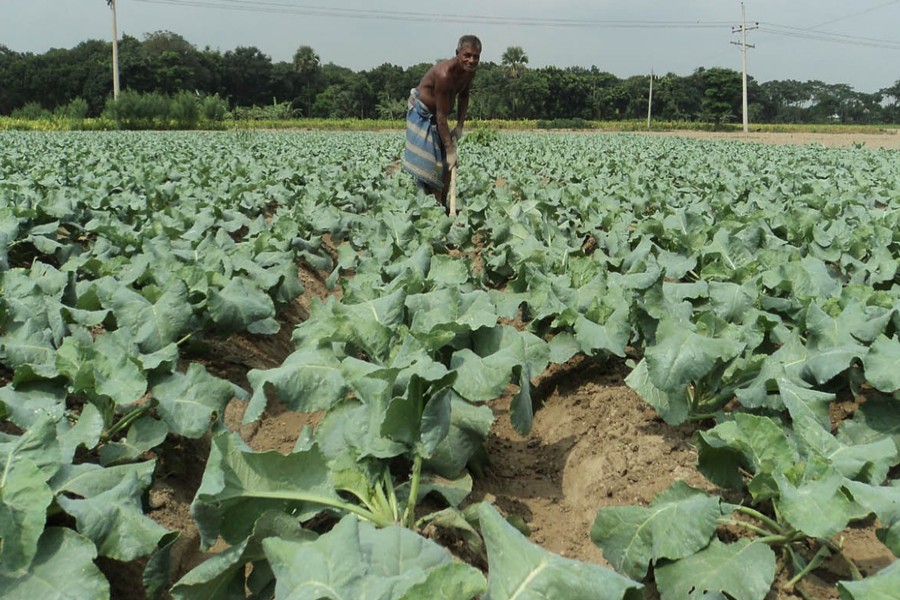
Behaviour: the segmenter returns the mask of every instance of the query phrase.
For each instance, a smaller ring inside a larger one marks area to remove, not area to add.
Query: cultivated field
[[[47,597],[47,587],[81,598],[515,598],[732,598],[736,600],[890,598],[900,587],[900,470],[900,189],[900,136],[893,134],[654,134],[473,132],[462,142],[459,190],[462,214],[452,221],[398,169],[401,133],[243,132],[203,133],[0,133],[0,267],[2,290],[0,353],[0,586],[9,598]]]
[[[820,145],[831,148],[862,147],[874,149],[900,149],[900,129],[885,129],[878,133],[845,133],[841,132],[827,133],[804,132],[799,130],[795,132],[779,132],[751,131],[746,134],[731,132],[725,133],[694,131],[664,132],[656,132],[648,135],[673,136],[695,139],[718,141],[744,141],[768,144],[795,145]]]

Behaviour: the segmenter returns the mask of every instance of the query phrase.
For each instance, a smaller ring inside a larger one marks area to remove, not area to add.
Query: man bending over
[[[416,178],[420,187],[432,195],[448,210],[447,195],[452,170],[457,164],[456,142],[461,136],[468,108],[471,87],[480,59],[482,47],[480,39],[473,35],[465,35],[459,39],[454,58],[441,61],[430,68],[422,78],[417,87],[411,90],[407,115],[406,144],[402,163],[403,169]],[[455,104],[457,109],[457,125],[451,132],[448,123],[448,116]]]

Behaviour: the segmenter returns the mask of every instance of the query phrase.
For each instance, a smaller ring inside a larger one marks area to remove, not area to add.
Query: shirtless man
[[[459,39],[455,57],[435,64],[424,75],[416,88],[411,91],[407,116],[406,146],[403,159],[403,168],[418,179],[420,186],[433,195],[447,209],[447,193],[452,169],[457,165],[456,142],[461,136],[468,108],[471,85],[479,63],[482,47],[480,40],[475,35],[466,35]],[[448,117],[455,103],[457,107],[457,125],[451,132],[448,122]]]

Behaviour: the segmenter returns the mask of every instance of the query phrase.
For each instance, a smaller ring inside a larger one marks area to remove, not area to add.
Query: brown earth
[[[683,137],[695,139],[727,141],[740,141],[773,144],[781,144],[804,145],[817,144],[828,147],[842,147],[861,146],[872,149],[900,149],[900,129],[884,129],[879,133],[810,133],[804,132],[788,133],[751,131],[747,133],[739,132],[678,131],[641,133],[641,135],[654,135],[670,137]]]
[[[572,559],[605,564],[602,553],[588,535],[598,508],[647,503],[677,479],[732,501],[739,501],[709,484],[695,468],[697,456],[693,441],[695,426],[672,427],[666,424],[623,383],[628,370],[623,361],[580,357],[553,367],[534,380],[536,409],[532,433],[524,439],[513,431],[508,419],[509,397],[500,398],[491,404],[497,418],[487,441],[489,464],[481,477],[476,478],[472,501],[489,500],[505,514],[521,517],[531,532],[530,540],[549,550]],[[189,515],[189,505],[201,479],[208,443],[187,443],[161,458],[161,474],[150,493],[151,515],[168,528],[182,532],[172,562],[178,577],[207,557],[198,548],[199,537]],[[250,369],[277,366],[291,350],[290,333],[292,325],[306,318],[311,298],[329,295],[322,278],[308,269],[300,269],[306,292],[282,317],[283,332],[271,338],[234,336],[216,345],[203,361],[212,372],[247,387],[246,372]],[[301,415],[274,404],[257,424],[241,425],[244,404],[235,400],[226,410],[226,423],[257,450],[290,451],[303,425],[316,422],[316,415]],[[900,147],[900,135],[782,134],[726,134],[679,132],[665,135],[718,139],[738,139],[770,143],[818,143],[832,147],[863,143],[868,147]],[[878,523],[868,522],[845,531],[835,539],[864,575],[874,573],[895,559],[874,533]],[[808,577],[793,594],[775,588],[766,600],[837,599],[835,581],[848,578],[847,565],[834,559]],[[134,581],[112,576],[115,598],[136,598]],[[658,598],[651,578],[647,586],[646,598]],[[779,574],[779,582],[786,581],[785,573]]]

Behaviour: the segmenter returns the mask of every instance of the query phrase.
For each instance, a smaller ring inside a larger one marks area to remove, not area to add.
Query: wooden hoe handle
[[[451,169],[450,185],[449,192],[449,217],[455,217],[457,213],[456,203],[457,189],[457,167],[454,165]]]

